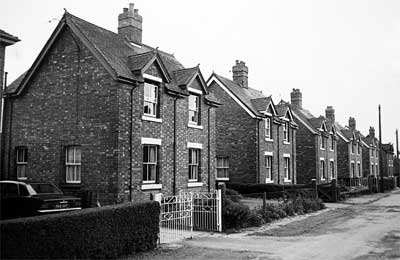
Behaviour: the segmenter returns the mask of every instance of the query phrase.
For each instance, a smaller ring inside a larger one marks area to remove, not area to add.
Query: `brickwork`
[[[159,115],[162,122],[155,122],[142,119],[143,111],[143,83],[131,84],[114,81],[102,65],[85,46],[82,42],[74,40],[72,33],[67,29],[63,30],[20,96],[7,98],[7,107],[6,130],[11,125],[12,130],[5,133],[11,143],[10,147],[6,146],[5,151],[11,151],[5,155],[5,162],[11,162],[1,169],[8,173],[8,179],[16,179],[15,148],[19,146],[26,146],[28,150],[27,180],[48,181],[56,183],[65,191],[73,194],[84,188],[93,192],[93,201],[99,201],[101,205],[118,203],[130,200],[137,201],[150,199],[156,193],[162,192],[168,195],[173,194],[174,146],[174,118],[176,118],[177,154],[175,193],[182,189],[201,190],[215,189],[215,109],[206,104],[201,95],[201,121],[202,129],[188,128],[188,97],[176,98],[165,93],[164,83],[159,83]],[[142,137],[161,139],[158,162],[159,174],[157,182],[162,185],[161,189],[143,189],[143,154]],[[66,145],[80,145],[82,151],[81,184],[77,185],[65,184],[65,149]],[[200,187],[188,188],[188,142],[202,144],[200,180],[204,184]],[[146,73],[155,76],[162,77],[156,65],[151,65]],[[199,80],[194,80],[190,87],[200,89]]]
[[[368,177],[366,176],[372,175],[377,176],[379,172],[379,151],[377,148],[373,147],[364,147],[363,151],[362,151],[363,171],[363,177]]]
[[[338,177],[341,178],[350,178],[362,176],[363,172],[363,168],[362,153],[363,148],[361,148],[361,153],[358,153],[357,145],[353,154],[352,149],[352,141],[346,143],[343,139],[339,138],[338,141]],[[351,163],[353,162],[355,166],[354,177],[353,175]],[[361,172],[359,172],[358,165],[359,164],[360,164]],[[356,142],[357,144],[358,146],[358,142]]]

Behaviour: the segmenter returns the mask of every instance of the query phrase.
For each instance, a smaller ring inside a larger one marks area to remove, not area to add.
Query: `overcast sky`
[[[143,42],[175,55],[187,67],[195,66],[199,63],[206,80],[212,72],[231,78],[231,69],[236,59],[245,61],[249,68],[249,86],[262,90],[265,95],[272,95],[274,102],[290,99],[290,93],[293,88],[300,88],[303,94],[303,106],[317,116],[323,115],[327,105],[332,105],[336,111],[336,119],[343,125],[348,125],[349,115],[356,118],[358,129],[366,136],[370,125],[374,126],[378,135],[378,103],[382,106],[383,141],[395,143],[395,129],[400,127],[400,1],[396,0],[314,0],[256,1],[212,0],[195,1],[181,0],[158,1],[144,0],[134,0],[135,6],[143,17]],[[61,18],[65,8],[71,13],[97,25],[117,32],[117,17],[124,7],[128,7],[129,1],[115,0],[111,1],[95,0],[1,0],[0,17],[0,28],[18,37],[22,40],[6,50],[6,69],[9,73],[9,83],[29,68]]]

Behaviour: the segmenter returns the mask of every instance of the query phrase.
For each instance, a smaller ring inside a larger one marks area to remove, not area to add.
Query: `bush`
[[[1,238],[1,259],[13,258],[26,259],[36,259],[40,258],[53,259],[95,259],[114,258],[137,251],[152,249],[156,247],[159,230],[159,221],[160,207],[158,203],[150,201],[136,204],[130,203],[116,205],[99,208],[93,208],[59,214],[9,220],[0,222]]]
[[[309,185],[300,184],[292,185],[268,184],[254,184],[232,183],[229,182],[225,184],[227,188],[232,189],[243,195],[248,194],[259,194],[260,197],[262,197],[264,192],[265,192],[268,199],[274,199],[283,197],[287,195],[292,197],[301,195],[304,196],[313,196],[310,193]]]
[[[227,197],[228,198],[232,201],[235,202],[239,202],[243,197],[243,196],[239,194],[236,190],[230,189],[226,189],[226,192],[225,193]]]
[[[223,217],[223,222],[224,230],[233,228],[238,229],[244,226],[250,215],[250,211],[249,207],[239,202],[235,202],[227,198],[224,200]]]

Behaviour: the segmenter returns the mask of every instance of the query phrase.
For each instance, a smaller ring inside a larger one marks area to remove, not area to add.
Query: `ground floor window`
[[[325,180],[326,178],[325,162],[324,160],[320,160],[320,176],[321,180]]]
[[[66,182],[69,183],[80,183],[81,181],[81,147],[79,146],[67,146],[66,149]]]
[[[286,180],[290,181],[291,177],[290,179],[290,158],[286,157],[284,159],[284,176],[285,180]]]
[[[355,166],[354,162],[351,162],[351,174],[352,176],[350,177],[355,177]]]
[[[143,148],[143,183],[155,183],[158,173],[158,146],[154,145],[144,145]]]
[[[335,176],[334,161],[330,161],[330,169],[331,179],[334,179],[335,177]]]
[[[189,181],[199,181],[200,163],[200,149],[189,148]]]
[[[359,161],[357,164],[358,176],[361,177],[362,175],[361,169],[361,165]]]
[[[27,178],[26,174],[26,170],[28,162],[27,151],[28,153],[27,147],[17,147],[16,150],[16,163],[17,175],[17,179],[25,179]]]
[[[229,168],[229,158],[225,156],[217,156],[217,178],[225,178],[225,179],[229,178],[228,172]]]
[[[271,182],[273,178],[272,173],[272,156],[265,156],[265,162],[266,176],[266,180],[267,182]]]

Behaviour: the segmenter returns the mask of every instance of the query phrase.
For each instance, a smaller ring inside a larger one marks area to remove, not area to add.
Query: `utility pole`
[[[398,135],[398,129],[396,129],[396,147],[397,159],[400,159],[399,156],[399,149],[398,144],[399,146]]]
[[[382,133],[381,124],[381,107],[379,104],[378,108],[379,112],[379,158],[380,178],[381,188],[380,190],[383,194],[384,190],[384,180],[383,175],[382,158],[382,138],[381,131]]]

